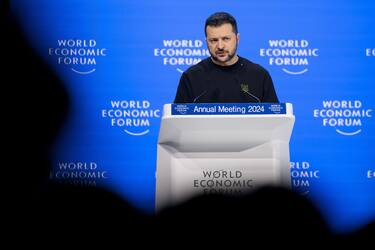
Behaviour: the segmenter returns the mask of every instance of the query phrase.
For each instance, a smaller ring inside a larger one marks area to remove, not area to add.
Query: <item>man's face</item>
[[[207,45],[213,61],[218,64],[223,66],[227,66],[233,64],[237,61],[237,57],[236,52],[237,48],[237,44],[239,40],[239,34],[236,35],[233,30],[232,25],[228,23],[226,23],[218,27],[210,26],[206,26],[206,37]]]

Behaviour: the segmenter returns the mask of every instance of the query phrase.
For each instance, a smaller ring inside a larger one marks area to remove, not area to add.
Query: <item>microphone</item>
[[[197,103],[195,102],[206,93],[207,93],[207,90],[204,91],[199,95],[195,98],[194,97],[193,103]]]
[[[241,85],[241,91],[245,93],[254,99],[256,99],[258,103],[261,103],[260,99],[254,95],[249,92],[248,89],[248,85],[242,84]]]

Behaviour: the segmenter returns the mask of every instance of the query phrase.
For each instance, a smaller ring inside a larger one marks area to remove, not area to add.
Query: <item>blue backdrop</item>
[[[335,231],[342,232],[359,228],[375,218],[375,125],[372,112],[375,104],[375,78],[373,74],[375,67],[375,2],[370,0],[264,1],[217,1],[188,0],[184,1],[160,0],[156,1],[128,0],[77,1],[73,0],[54,1],[44,0],[12,0],[12,9],[22,24],[32,45],[60,76],[69,92],[72,110],[52,152],[54,168],[50,177],[80,185],[104,186],[118,193],[139,209],[151,213],[154,209],[156,154],[156,146],[162,108],[163,104],[172,102],[181,73],[189,67],[208,55],[204,34],[204,22],[209,15],[217,11],[228,11],[236,17],[241,34],[238,54],[264,66],[272,76],[280,101],[293,103],[296,121],[291,140],[291,172],[294,189],[310,198],[317,206]]]

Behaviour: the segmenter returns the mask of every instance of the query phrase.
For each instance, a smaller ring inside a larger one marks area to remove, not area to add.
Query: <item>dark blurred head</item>
[[[6,137],[10,138],[9,147],[10,153],[5,157],[10,157],[12,164],[11,168],[13,179],[13,189],[17,188],[22,189],[23,193],[28,194],[37,190],[48,180],[50,170],[49,153],[58,133],[62,126],[68,112],[68,95],[59,78],[46,62],[42,60],[32,47],[19,22],[12,14],[8,1],[1,1],[1,13],[2,39],[0,39],[0,48],[4,51],[2,61],[5,62],[1,68],[1,74],[2,92],[9,108],[9,115],[6,120],[7,124]]]

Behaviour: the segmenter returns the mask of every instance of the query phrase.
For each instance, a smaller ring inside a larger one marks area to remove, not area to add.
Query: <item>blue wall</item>
[[[375,31],[375,2],[367,0],[270,1],[201,1],[194,0],[184,1],[160,0],[156,1],[128,0],[76,1],[12,0],[12,9],[22,24],[32,45],[61,77],[70,95],[72,110],[52,152],[54,169],[51,174],[53,178],[81,185],[105,186],[121,195],[139,209],[151,213],[154,209],[156,157],[156,146],[162,108],[163,104],[172,102],[181,73],[191,65],[206,57],[208,52],[204,40],[204,22],[209,15],[217,11],[228,11],[236,17],[241,37],[238,54],[266,67],[272,76],[280,101],[293,103],[296,121],[291,141],[291,171],[294,189],[310,198],[318,207],[333,229],[339,232],[359,228],[375,217],[375,126],[373,109],[375,104]]]

